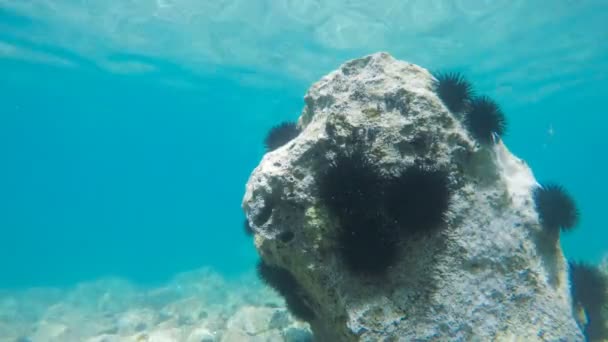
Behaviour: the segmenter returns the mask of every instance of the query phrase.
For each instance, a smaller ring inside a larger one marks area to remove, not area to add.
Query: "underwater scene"
[[[299,0],[0,0],[0,342],[65,342],[400,341],[608,341],[608,227],[606,223],[608,146],[604,124],[608,125],[608,1],[602,0]]]

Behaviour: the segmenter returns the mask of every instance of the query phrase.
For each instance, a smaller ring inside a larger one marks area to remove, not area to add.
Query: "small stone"
[[[228,321],[225,329],[234,331],[237,330],[249,335],[256,335],[269,329],[271,320],[274,314],[277,310],[275,309],[263,308],[248,306],[239,309]]]
[[[282,329],[289,325],[290,321],[289,313],[285,310],[278,310],[273,313],[269,325],[269,329]]]
[[[198,327],[193,330],[188,336],[186,340],[186,342],[212,342],[216,341],[215,335],[211,332],[205,327]]]

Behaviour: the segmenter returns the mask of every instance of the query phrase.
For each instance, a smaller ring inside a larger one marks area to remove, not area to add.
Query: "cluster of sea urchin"
[[[376,274],[382,274],[394,263],[397,253],[396,238],[396,228],[386,223],[382,209],[383,187],[383,180],[368,159],[359,148],[350,153],[342,152],[338,153],[325,171],[318,179],[319,195],[327,207],[339,221],[339,227],[337,237],[337,249],[348,268],[355,273]]]
[[[439,97],[449,110],[455,113],[463,113],[465,126],[471,135],[482,145],[490,145],[494,140],[494,135],[503,136],[506,130],[506,119],[499,105],[487,96],[473,97],[474,92],[471,85],[461,73],[445,73],[437,75],[436,91]],[[606,294],[608,281],[594,267],[584,264],[570,263],[570,280],[574,307],[582,307],[586,313],[587,321],[584,331],[589,341],[603,340],[608,337],[608,330],[604,325],[604,319],[601,307],[607,303]],[[533,197],[540,223],[551,238],[559,238],[559,232],[574,229],[578,223],[580,215],[574,200],[562,185],[554,184],[547,184],[536,187],[533,191]]]
[[[372,164],[359,147],[350,153],[340,151],[328,165],[328,167],[320,178],[319,183],[320,196],[328,208],[341,217],[344,217],[364,212],[379,206],[382,196],[380,189],[382,188],[383,180],[377,172]]]
[[[506,118],[499,105],[493,100],[486,96],[474,96],[475,93],[471,84],[462,74],[455,72],[437,74],[436,91],[439,97],[449,110],[455,113],[460,113],[464,114],[464,124],[469,132],[480,144],[489,145],[494,141],[493,137],[496,135],[501,137],[505,134],[507,126]]]
[[[437,229],[444,223],[450,202],[450,193],[448,176],[445,171],[415,164],[390,181],[387,188],[386,201],[386,207],[389,214],[402,229],[412,233],[418,233]]]
[[[386,179],[380,175],[361,150],[357,149],[350,154],[339,153],[326,170],[318,179],[320,197],[338,222],[337,249],[342,260],[353,273],[377,276],[382,275],[397,261],[399,237],[430,232],[442,225],[449,205],[450,194],[447,173],[430,168],[417,165],[409,167],[397,177]]]
[[[472,85],[462,74],[455,72],[437,74],[436,90],[439,97],[449,110],[455,113],[464,113],[464,124],[468,131],[480,144],[487,145],[492,144],[495,135],[502,137],[506,131],[507,124],[505,116],[500,107],[495,101],[486,96],[475,97]],[[534,190],[534,199],[539,216],[544,228],[550,231],[568,230],[573,228],[578,224],[579,214],[575,202],[563,187],[555,184],[548,184]]]

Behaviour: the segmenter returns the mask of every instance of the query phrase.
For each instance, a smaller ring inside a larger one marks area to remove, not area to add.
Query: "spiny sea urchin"
[[[265,139],[265,144],[267,152],[272,151],[284,145],[299,135],[300,131],[296,124],[292,122],[284,122],[276,126],[275,126],[270,130]]]
[[[345,217],[374,207],[381,202],[383,180],[374,168],[372,164],[367,158],[361,150],[355,150],[354,152],[348,153],[340,152],[330,164],[323,174],[319,176],[318,184],[320,197],[330,210],[339,217]]]
[[[381,275],[395,262],[397,254],[397,236],[395,226],[384,216],[383,201],[384,180],[361,150],[357,148],[351,153],[340,152],[330,164],[325,172],[320,175],[318,182],[320,197],[332,214],[337,218],[339,225],[336,243],[339,255],[350,271],[357,274]]]
[[[268,264],[262,260],[259,260],[257,267],[257,272],[258,276],[264,283],[272,288],[280,295],[284,298],[288,309],[292,315],[298,319],[310,322],[315,318],[314,312],[304,300],[303,297],[303,291],[293,275],[287,270],[277,266],[273,266]]]
[[[493,141],[493,133],[501,137],[506,132],[507,124],[506,118],[499,105],[493,100],[486,96],[482,96],[473,99],[471,102],[470,107],[465,116],[465,123],[467,128],[470,133],[479,143],[487,145],[491,144]]]
[[[560,230],[571,230],[578,224],[579,218],[579,212],[575,202],[571,195],[560,185],[554,184],[547,184],[536,188],[533,193],[536,208],[538,212],[539,218],[544,228],[553,231]]]
[[[343,217],[340,221],[340,227],[338,231],[337,247],[342,259],[350,271],[356,274],[360,274],[374,276],[379,276],[384,275],[388,268],[394,264],[397,258],[398,252],[397,244],[398,236],[395,225],[385,218],[382,213],[371,208],[370,210],[347,217]]]
[[[444,223],[446,214],[449,208],[451,192],[449,188],[448,172],[419,165],[415,165],[408,168],[398,176],[389,182],[385,200],[388,213],[400,227],[404,231],[414,233],[434,230]]]
[[[603,315],[603,307],[608,304],[608,279],[595,267],[588,264],[575,262],[569,262],[571,294],[575,309],[578,305],[583,308],[587,317],[587,322],[584,333],[589,341],[602,341],[608,337],[608,329],[604,326],[605,318]]]
[[[264,283],[272,288],[280,294],[284,296],[287,295],[294,290],[298,286],[297,282],[290,272],[283,268],[276,266],[270,265],[262,260],[259,260],[257,267],[257,272],[259,277]]]
[[[463,112],[473,95],[473,88],[463,75],[457,72],[447,72],[445,73],[440,73],[436,75],[437,82],[436,87],[437,94],[448,109],[454,113]]]

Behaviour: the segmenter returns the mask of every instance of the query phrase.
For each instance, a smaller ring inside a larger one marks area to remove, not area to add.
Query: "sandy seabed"
[[[69,342],[102,342],[125,341],[148,342],[182,341],[190,342],[233,341],[278,341],[303,342],[313,340],[307,324],[294,320],[285,309],[284,302],[271,290],[267,288],[251,273],[234,280],[227,280],[207,268],[181,274],[168,283],[157,287],[139,287],[121,278],[107,278],[80,284],[67,289],[35,288],[19,291],[0,291],[0,342],[31,342],[62,341]]]

